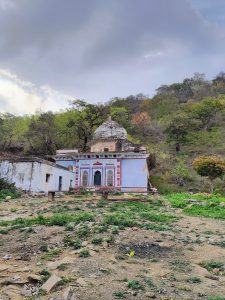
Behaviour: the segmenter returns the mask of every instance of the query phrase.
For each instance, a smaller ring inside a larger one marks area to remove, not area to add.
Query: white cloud
[[[12,73],[7,70],[0,69],[0,102],[1,112],[8,112],[16,114],[27,114],[34,113],[37,111],[49,111],[47,110],[57,111],[60,109],[64,108],[68,105],[68,101],[72,99],[72,97],[61,93],[58,91],[53,89],[49,86],[45,85],[38,87],[33,84],[33,83],[19,79],[16,75]]]

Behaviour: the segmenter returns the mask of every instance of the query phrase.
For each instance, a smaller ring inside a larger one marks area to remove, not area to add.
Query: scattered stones
[[[206,275],[205,277],[212,280],[219,280],[219,277],[218,276],[209,274],[210,275]]]
[[[71,287],[70,287],[66,288],[66,289],[63,294],[63,300],[75,300],[75,296],[74,291]]]
[[[23,300],[22,294],[21,293],[21,289],[18,287],[14,285],[9,285],[2,291],[1,292],[1,298],[2,296],[4,300],[5,299],[19,300]],[[4,297],[5,295],[7,298]]]
[[[0,265],[0,272],[1,272],[5,271],[9,269],[9,266],[7,265],[2,265],[4,264]]]
[[[156,297],[155,293],[151,292],[147,292],[143,295],[147,298],[155,299]]]
[[[4,260],[8,260],[12,259],[12,256],[8,254],[7,254],[2,257]]]
[[[56,261],[52,262],[49,262],[47,265],[49,270],[55,270],[62,264],[69,264],[74,262],[74,259],[69,257],[65,257],[61,260]]]
[[[41,276],[34,274],[30,274],[28,277],[28,281],[32,283],[35,282],[33,283],[37,282],[40,282],[41,280]]]
[[[81,286],[84,287],[88,286],[88,283],[82,278],[78,278],[76,282]]]
[[[88,241],[83,241],[81,245],[82,247],[86,247],[88,245]]]
[[[49,293],[53,288],[57,286],[57,285],[61,280],[61,278],[57,276],[54,273],[42,286],[41,288],[45,290],[46,290],[47,293]]]

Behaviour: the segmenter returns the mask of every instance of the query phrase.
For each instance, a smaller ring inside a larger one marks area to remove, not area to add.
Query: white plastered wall
[[[20,162],[0,161],[0,177],[7,179],[10,183],[15,183],[16,187],[26,191],[39,192],[58,191],[59,185],[59,176],[62,176],[62,191],[68,191],[70,187],[74,187],[74,173],[64,169],[41,162]],[[46,174],[50,175],[48,182],[46,182]]]

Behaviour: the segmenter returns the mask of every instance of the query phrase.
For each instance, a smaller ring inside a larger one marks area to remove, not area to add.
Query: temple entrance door
[[[94,175],[94,185],[97,186],[101,186],[101,172],[100,171],[96,171]]]

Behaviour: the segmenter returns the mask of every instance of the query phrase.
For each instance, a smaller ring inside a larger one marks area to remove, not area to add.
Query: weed
[[[84,225],[78,229],[77,232],[78,237],[80,238],[89,236],[91,232],[91,229],[86,225]]]
[[[42,244],[39,248],[40,251],[44,252],[48,252],[48,245],[46,244]]]
[[[112,243],[114,241],[114,237],[111,235],[106,237],[105,237],[104,241],[108,243]]]
[[[205,261],[200,263],[199,265],[203,267],[209,271],[212,271],[214,269],[220,269],[218,270],[223,271],[224,269],[224,263],[223,263],[219,261],[212,260],[210,261]]]
[[[188,279],[186,281],[193,284],[197,284],[201,283],[201,279],[198,277],[193,276],[193,277],[186,278]]]
[[[155,287],[155,285],[152,279],[148,277],[146,277],[145,280],[146,283],[149,288],[151,288]]]
[[[144,287],[139,281],[135,280],[131,280],[127,282],[128,289],[129,288],[136,290],[141,290],[139,289],[143,290],[144,288]]]
[[[86,258],[90,256],[90,253],[88,249],[82,249],[79,254],[79,257]]]
[[[68,267],[68,264],[64,263],[61,264],[56,268],[61,271],[65,271]]]
[[[51,275],[51,273],[46,269],[44,269],[40,271],[39,274],[41,275],[41,279],[42,283],[43,283],[49,279]]]
[[[81,247],[81,240],[79,239],[75,239],[73,242],[73,248],[76,249],[80,249]]]
[[[68,224],[65,226],[65,230],[68,231],[73,231],[74,230],[74,226],[72,224]]]
[[[71,222],[75,222],[77,224],[81,222],[92,221],[94,221],[94,215],[90,213],[86,212],[81,212],[79,213],[74,215],[70,214],[55,214],[51,216],[47,217],[45,217],[41,215],[35,218],[27,218],[29,219],[18,218],[14,220],[6,221],[2,221],[0,222],[0,226],[3,226],[14,225],[14,228],[20,228],[29,227],[33,225],[58,226],[64,226]]]
[[[119,292],[114,292],[113,295],[115,298],[120,299],[124,299],[125,297],[125,296],[124,292],[118,291]]]
[[[92,244],[98,245],[102,244],[103,240],[103,238],[101,237],[97,237],[97,236],[92,239]]]
[[[117,226],[112,226],[111,232],[113,232],[111,233],[115,235],[119,233],[119,227]]]
[[[46,253],[46,254],[41,257],[41,259],[51,261],[53,260],[61,254],[62,250],[57,248],[52,250],[51,250]]]

